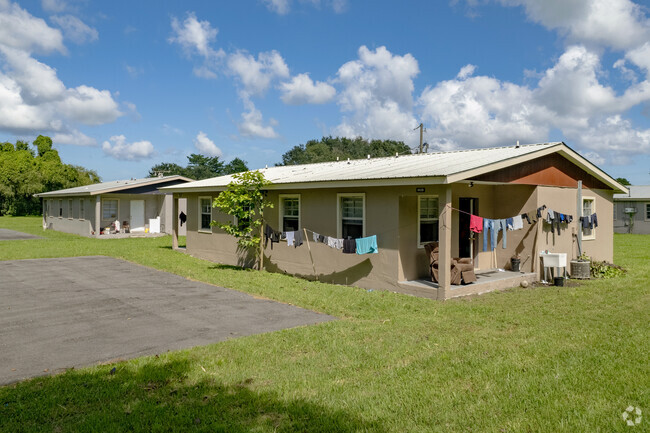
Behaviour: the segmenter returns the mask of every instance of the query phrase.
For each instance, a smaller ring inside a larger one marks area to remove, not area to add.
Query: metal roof
[[[339,161],[299,165],[270,167],[259,169],[266,179],[276,185],[321,182],[423,178],[439,177],[443,179],[448,176],[526,155],[560,145],[567,146],[560,142],[514,146],[408,155],[389,157]],[[226,187],[233,179],[231,175],[227,175],[174,186],[161,188],[180,192],[185,191]]]
[[[633,186],[628,186],[629,194],[614,194],[614,200],[620,201],[641,200],[650,200],[650,185],[635,185]]]
[[[175,180],[183,180],[190,183],[192,180],[183,176],[176,175],[167,176],[148,178],[121,180],[100,183],[41,193],[34,196],[39,197],[77,196],[105,194],[106,193],[114,193],[133,188],[138,187],[163,183]]]

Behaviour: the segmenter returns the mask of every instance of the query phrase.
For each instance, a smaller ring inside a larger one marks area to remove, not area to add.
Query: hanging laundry
[[[280,233],[274,230],[267,223],[265,226],[264,233],[265,241],[267,244],[270,239],[271,243],[271,249],[273,249],[273,243],[278,243],[280,239]]]
[[[478,216],[472,215],[470,215],[470,231],[477,233],[481,233],[483,230],[483,218]]]
[[[317,241],[317,242],[321,243],[325,243],[325,244],[327,243],[326,240],[327,237],[323,235],[319,235]]]
[[[297,248],[297,247],[302,245],[303,243],[303,232],[301,231],[295,231],[294,242],[294,247]]]
[[[498,229],[495,230],[494,239],[495,239],[495,243],[494,244],[496,249],[498,231],[500,230],[503,232],[502,239],[502,247],[504,250],[507,246],[507,226],[506,219],[501,219],[499,220],[498,221]]]
[[[343,239],[336,238],[332,237],[328,237],[327,240],[327,245],[332,248],[339,249],[339,250],[343,248]]]
[[[580,217],[581,224],[583,229],[587,229],[590,228],[591,222],[591,218],[588,216],[582,216],[584,217]]]
[[[512,227],[514,228],[511,230],[516,230],[523,229],[523,220],[521,215],[517,215],[512,218],[513,220]]]
[[[525,213],[520,215],[521,218],[525,218],[527,220],[528,224],[532,224],[530,217],[529,218],[529,213]]]
[[[347,239],[343,240],[343,253],[350,254],[352,254],[356,253],[356,241],[353,239]]]
[[[506,218],[506,225],[508,230],[514,230],[513,223],[513,217],[509,217],[511,218]]]
[[[183,223],[185,223],[187,219],[187,217],[185,213],[181,211],[180,215],[179,216],[180,224],[181,228],[183,225]]]
[[[377,238],[375,234],[373,236],[361,238],[356,239],[356,254],[360,255],[367,254],[378,253]]]
[[[295,237],[295,233],[297,232],[292,231],[290,232],[286,232],[285,234],[286,236],[287,246],[292,246],[294,245]]]
[[[488,232],[491,228],[492,232],[492,235],[494,232],[494,220],[488,219],[489,218],[484,218],[483,220],[484,224],[483,231],[484,236],[483,239],[483,250],[484,252],[488,250]],[[493,247],[496,241],[491,239],[494,239],[494,235],[490,238],[491,242],[490,243],[490,250],[494,249]]]
[[[591,216],[591,223],[592,227],[590,228],[597,227],[598,227],[598,221],[596,213],[593,213]]]
[[[313,240],[314,242],[318,242],[318,237],[321,236],[317,233],[316,232],[312,232],[313,234]]]

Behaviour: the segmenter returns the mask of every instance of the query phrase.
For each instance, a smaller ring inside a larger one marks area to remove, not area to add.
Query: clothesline
[[[273,243],[278,243],[283,236],[287,241],[287,245],[296,248],[302,245],[303,241],[303,232],[311,254],[311,249],[309,245],[308,232],[312,233],[314,242],[322,243],[334,249],[343,250],[343,253],[352,254],[356,253],[357,255],[378,253],[377,236],[375,235],[354,239],[345,239],[322,235],[310,229],[304,227],[300,230],[279,232],[273,229],[270,225],[266,224],[264,232],[265,239],[267,243],[271,239],[271,250],[273,247]]]

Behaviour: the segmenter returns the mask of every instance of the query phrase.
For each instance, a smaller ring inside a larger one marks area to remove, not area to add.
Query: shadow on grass
[[[224,383],[217,373],[203,372],[201,367],[186,360],[166,361],[153,359],[138,367],[128,363],[116,364],[115,374],[110,373],[113,365],[105,366],[93,371],[71,371],[59,376],[40,378],[0,389],[0,431],[116,431],[251,432],[316,432],[385,431],[377,422],[366,422],[343,410],[335,410],[304,400],[280,396],[272,391],[258,389],[259,385],[269,386],[273,384],[257,384],[253,378],[234,383]]]

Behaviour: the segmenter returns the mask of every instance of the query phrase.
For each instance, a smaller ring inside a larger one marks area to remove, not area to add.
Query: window
[[[212,228],[211,224],[212,220],[212,201],[211,197],[199,197],[199,232],[212,232]]]
[[[68,215],[67,215],[69,219],[72,219],[73,217],[73,201],[74,200],[70,199],[68,201]]]
[[[360,238],[365,236],[365,194],[338,194],[338,213],[339,217],[338,232],[340,238],[346,239],[350,238],[355,239]]]
[[[279,214],[281,231],[296,231],[300,229],[300,195],[279,195],[280,205]]]
[[[422,246],[427,243],[438,241],[439,215],[438,197],[433,196],[419,196],[418,203],[418,245]]]
[[[595,198],[589,197],[583,197],[583,217],[589,217],[596,212],[595,207]],[[593,228],[588,227],[586,228],[583,227],[583,239],[588,240],[595,239],[595,227]]]
[[[649,220],[650,220],[650,203],[647,203],[645,204],[646,218],[644,219]]]
[[[62,218],[63,212],[63,200],[60,199],[59,202],[59,218]]]
[[[106,220],[110,220],[112,221],[118,218],[118,199],[103,199],[102,202],[102,219]]]
[[[80,199],[79,202],[79,219],[83,220],[84,218],[85,220],[85,201],[84,199]]]

